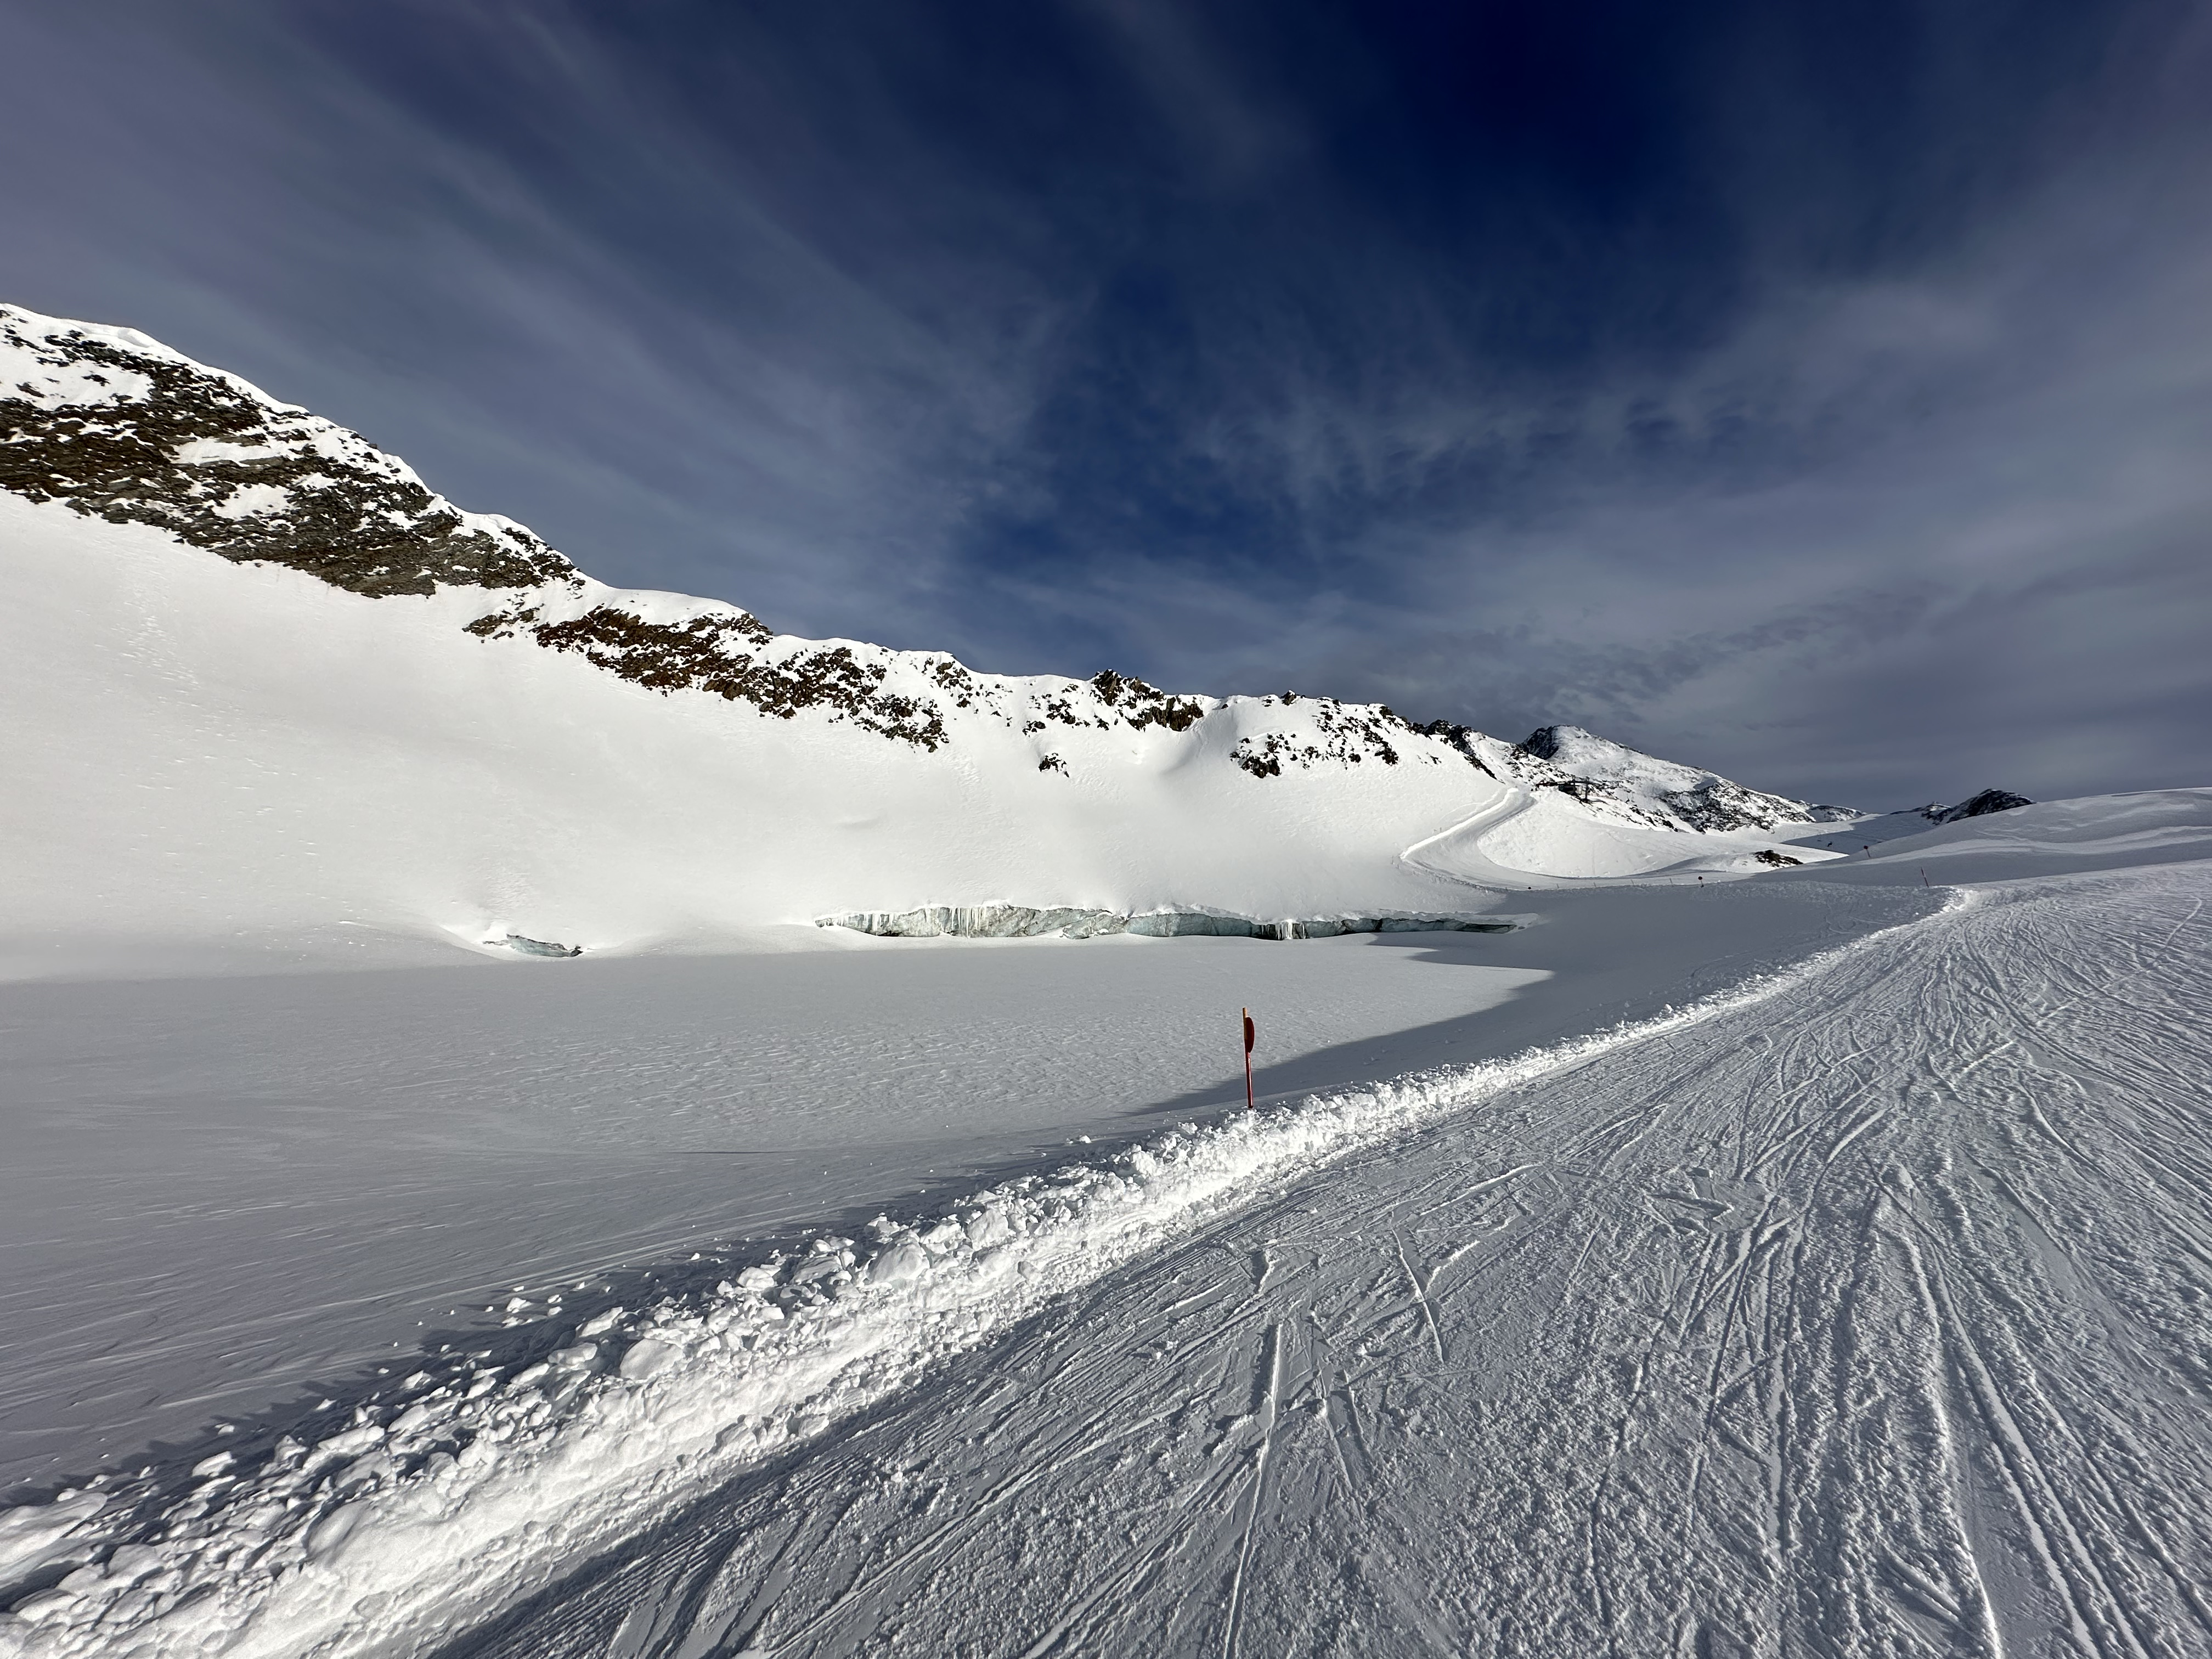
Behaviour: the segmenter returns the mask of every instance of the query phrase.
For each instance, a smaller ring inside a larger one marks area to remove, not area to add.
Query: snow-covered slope
[[[1570,724],[1541,727],[1509,753],[1504,761],[1515,776],[1534,787],[1558,789],[1598,815],[1665,830],[1719,832],[1772,829],[1784,824],[1851,820],[1864,816],[1850,809],[1825,805],[1754,791],[1708,771],[1650,757]]]
[[[479,1340],[447,1329],[298,1411],[237,1423],[201,1443],[0,1513],[0,1652],[30,1655],[681,1655],[995,1649],[1164,1653],[1259,1651],[1429,1651],[1471,1631],[1513,1652],[1664,1651],[1693,1620],[1713,1651],[1756,1651],[1759,1632],[1844,1633],[1841,1651],[2057,1652],[2080,1628],[2142,1634],[2107,1651],[2189,1652],[2191,1586],[2172,1564],[2203,1558],[2211,1515],[2200,1374],[2204,1183],[2191,1179],[2211,977],[2204,863],[2088,879],[2054,874],[2100,845],[2203,846],[2212,791],[2062,803],[2003,832],[2040,859],[2037,879],[1939,899],[1893,866],[1923,917],[1720,994],[1693,997],[1680,970],[1762,911],[1834,906],[1849,885],[1789,882],[1727,892],[1547,895],[1585,916],[1584,945],[1636,957],[1634,914],[1669,922],[1666,1008],[1579,1039],[1284,1103],[769,1249],[724,1250],[648,1275],[516,1285]],[[1127,943],[1013,946],[1087,969]],[[588,975],[726,965],[594,962]],[[1585,981],[1584,1017],[1628,1010]],[[55,1006],[111,988],[33,988]],[[1776,1558],[1758,1546],[1785,1534],[1819,1544]]]
[[[135,333],[0,308],[0,538],[12,600],[0,623],[10,874],[0,944],[15,973],[187,966],[226,955],[390,961],[520,937],[600,951],[773,942],[772,929],[836,913],[1006,902],[1127,913],[1182,906],[1267,918],[1483,909],[1482,886],[1738,865],[1826,813],[1589,738],[1520,745],[1326,698],[1174,696],[1108,672],[1087,680],[979,674],[944,654],[783,636],[732,605],[598,584],[520,525],[457,509],[368,441]]]
[[[1873,817],[1857,818],[1843,830],[1832,830],[1800,838],[1793,847],[1849,854],[1903,838],[1924,835],[1932,827],[1942,827],[2034,805],[2027,797],[1990,787],[1953,805],[1934,804]]]
[[[1480,884],[1528,885],[1531,876],[1564,879],[1614,879],[1667,874],[1683,879],[1747,874],[1830,857],[1829,850],[1798,843],[1785,853],[1777,843],[1813,824],[1860,820],[1864,814],[1748,789],[1716,774],[1650,757],[1570,725],[1543,727],[1514,745],[1466,728],[1444,728],[1474,763],[1508,786],[1505,797],[1407,850],[1407,861],[1455,880]]]

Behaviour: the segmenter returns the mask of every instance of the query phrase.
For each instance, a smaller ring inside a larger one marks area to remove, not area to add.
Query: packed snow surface
[[[956,1361],[919,1392],[814,1455],[734,1479],[455,1653],[501,1656],[750,1650],[791,1656],[915,1651],[1217,1654],[2197,1654],[2212,1644],[2212,1340],[2204,1323],[2212,1190],[2203,1134],[2212,953],[2205,865],[1989,889],[1939,918],[1824,962],[1770,994],[1600,1048],[1582,1066],[1459,1095],[1459,1108],[1351,1150],[1334,1165],[1062,1297],[999,1347]]]
[[[182,1482],[113,1480],[7,1514],[21,1598],[4,1637],[23,1652],[507,1654],[848,1653],[899,1639],[928,1650],[1260,1652],[1781,1650],[1829,1640],[1843,1650],[2187,1651],[2202,1644],[2212,1518],[2201,1320],[2212,1188],[2200,1152],[2212,866],[2202,859],[1935,891],[1898,861],[1784,874],[1767,887],[1644,896],[1723,915],[1790,891],[1927,904],[1856,942],[1641,1018],[1553,1044],[1290,1099],[744,1256],[736,1252],[567,1318],[522,1297],[527,1351],[455,1342],[408,1356],[349,1412],[209,1443]],[[2137,843],[2169,854],[2212,832],[2212,796],[2174,793],[2066,807],[2039,853],[2047,872]],[[1295,951],[1238,940],[864,945],[945,962],[1195,950],[1285,963],[1406,947],[1352,939]],[[1489,950],[1541,937],[1535,927],[1456,947]]]
[[[621,1540],[644,1507],[678,1504],[914,1382],[926,1367],[966,1351],[1178,1234],[1340,1158],[1473,1106],[1503,1090],[1770,994],[1784,979],[1735,988],[1695,1007],[1513,1057],[1171,1130],[1107,1161],[1023,1177],[906,1224],[878,1220],[856,1239],[832,1234],[736,1273],[709,1295],[604,1310],[574,1326],[565,1343],[512,1375],[470,1354],[440,1353],[332,1432],[253,1447],[251,1465],[226,1447],[193,1466],[191,1489],[154,1510],[155,1530],[124,1561],[68,1559],[80,1528],[98,1519],[74,1493],[44,1532],[27,1525],[18,1566],[72,1565],[60,1581],[17,1603],[15,1636],[27,1651],[75,1652],[128,1634],[160,1653],[216,1644],[240,1655],[321,1650],[430,1651],[458,1618],[487,1612]]]
[[[518,1288],[543,1322],[549,1297],[617,1299],[608,1273],[898,1200],[1095,1136],[1154,1133],[1168,1111],[1215,1111],[1242,1095],[1237,1011],[1256,1009],[1263,1094],[1368,1075],[1376,1046],[1407,1027],[1473,1023],[1589,949],[1438,952],[1341,940],[1293,947],[1217,939],[931,943],[809,932],[817,951],[723,957],[605,958],[362,973],[0,986],[0,1489],[73,1476],[292,1399],[318,1379],[310,1405],[435,1333],[475,1347],[505,1331]]]
[[[0,986],[0,1490],[123,1466],[149,1441],[189,1446],[213,1417],[234,1424],[269,1409],[376,1389],[399,1344],[534,1340],[556,1291],[572,1306],[627,1297],[616,1281],[727,1242],[866,1219],[879,1208],[1067,1152],[1076,1135],[1117,1145],[1243,1102],[1237,1011],[1257,1016],[1256,1085],[1261,1100],[1553,1042],[1768,970],[1923,908],[1917,890],[1770,886],[1542,895],[1510,934],[1379,934],[1285,945],[1228,938],[887,941],[810,928],[815,951],[713,957],[595,957],[360,973]]]

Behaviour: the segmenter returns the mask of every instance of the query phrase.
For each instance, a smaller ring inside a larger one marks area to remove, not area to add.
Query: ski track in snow
[[[1773,996],[1513,1089],[1409,1138],[1394,1138],[1093,1285],[813,1455],[738,1480],[448,1656],[963,1653],[2054,1654],[2160,1656],[2212,1652],[2211,1163],[2203,1133],[2212,974],[2211,866],[2023,885],[1851,951]]]
[[[630,1317],[562,1369],[427,1391],[416,1419],[370,1415],[343,1447],[301,1448],[243,1475],[227,1468],[133,1534],[141,1547],[18,1607],[0,1647],[27,1654],[441,1654],[443,1659],[921,1652],[1759,1654],[1779,1652],[2175,1655],[2210,1651],[2212,1161],[2203,1146],[2212,864],[2002,886],[1742,992],[1545,1054],[1335,1094],[993,1193],[809,1271]]]

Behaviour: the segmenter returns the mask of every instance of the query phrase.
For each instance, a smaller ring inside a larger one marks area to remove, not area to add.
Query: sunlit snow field
[[[1490,1638],[1566,1653],[1612,1632],[1713,1647],[1825,1620],[1877,1646],[1905,1630],[1960,1651],[2069,1627],[2149,1632],[2144,1651],[2185,1650],[2196,1540],[2212,1540],[2202,1473],[2172,1445],[2163,1485],[2064,1499],[2081,1446],[2142,1465],[2189,1345],[2123,1377],[2094,1330],[2179,1331],[2194,1271],[2170,1246],[2204,1217],[2191,1123],[2212,791],[2037,807],[1759,881],[1511,894],[1516,932],[1320,940],[866,941],[757,957],[480,963],[454,969],[8,987],[5,1419],[20,1509],[5,1512],[22,1652],[106,1652],[113,1618],[157,1653],[849,1653],[909,1630],[927,1647],[1416,1651]],[[1233,1022],[1243,1005],[1261,1019],[1261,1115],[1243,1115]],[[1869,1504],[1908,1527],[1878,1572],[1847,1522]],[[1785,1358],[1810,1342],[1839,1368],[1834,1397]],[[1530,1532],[1548,1541],[1517,1570],[1496,1551]],[[1322,1626],[1302,1625],[1314,1582],[1333,1583]]]
[[[0,1109],[8,1112],[9,1152],[0,1176],[0,1480],[51,1480],[297,1394],[310,1378],[325,1393],[419,1340],[557,1285],[723,1242],[866,1215],[994,1170],[1069,1156],[1074,1136],[1120,1140],[1243,1103],[1236,1017],[1250,1006],[1261,1026],[1255,1085],[1265,1099],[1513,1051],[1692,996],[1923,908],[1908,891],[1772,886],[1545,895],[1513,935],[1411,934],[1323,940],[879,941],[820,933],[830,948],[763,956],[494,963],[442,969],[0,987]]]

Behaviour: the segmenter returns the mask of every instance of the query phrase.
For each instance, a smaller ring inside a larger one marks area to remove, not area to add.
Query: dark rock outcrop
[[[1935,823],[1944,824],[2034,804],[2029,799],[2009,792],[1992,788],[1984,790],[1965,801],[1948,807],[1924,809],[1926,816]]]
[[[440,586],[535,587],[574,576],[571,563],[524,528],[493,520],[471,524],[374,445],[304,411],[270,401],[234,380],[163,353],[136,350],[82,330],[40,331],[18,314],[0,308],[0,336],[52,374],[20,381],[0,397],[0,486],[36,501],[60,501],[85,516],[151,525],[234,562],[283,564],[362,595],[428,594]]]

